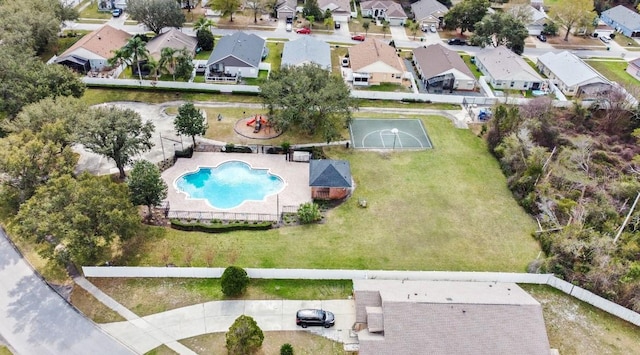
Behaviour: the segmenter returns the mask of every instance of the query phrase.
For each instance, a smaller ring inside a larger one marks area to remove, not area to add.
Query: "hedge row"
[[[177,219],[171,219],[171,227],[178,230],[185,231],[195,231],[209,233],[221,233],[240,230],[267,230],[273,227],[273,222],[253,222],[237,223],[223,224],[221,223],[207,224],[199,222],[184,222]]]

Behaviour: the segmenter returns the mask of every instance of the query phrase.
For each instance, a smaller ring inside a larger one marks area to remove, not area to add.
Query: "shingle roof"
[[[229,56],[232,56],[244,62],[253,67],[257,68],[261,60],[265,44],[265,40],[258,36],[253,34],[249,34],[242,32],[236,32],[231,35],[225,36],[219,39],[207,62],[207,66],[219,61]]]
[[[629,29],[634,30],[640,30],[640,14],[633,11],[622,5],[617,6],[603,12],[602,15],[605,15],[617,23]]]
[[[350,168],[350,164],[348,161],[338,160],[311,160],[309,167],[309,185],[313,187],[329,187],[346,188],[352,186],[352,181]]]
[[[436,0],[421,0],[410,5],[415,17],[415,21],[420,21],[428,17],[432,16],[432,14],[440,12],[445,15],[448,11],[446,6]]]
[[[638,58],[634,60],[629,62],[630,65],[633,65],[640,68],[640,58]]]
[[[332,12],[338,12],[336,13],[342,12],[351,13],[350,4],[350,0],[318,0],[318,6],[323,12],[328,9]]]
[[[404,72],[406,69],[398,56],[395,48],[379,40],[368,38],[365,41],[349,48],[349,55],[352,71],[358,71],[369,65],[380,61],[390,66],[400,72]]]
[[[184,33],[179,30],[174,28],[153,38],[147,43],[146,47],[150,55],[156,59],[160,58],[162,48],[172,48],[176,50],[180,50],[185,49],[192,54],[194,53],[197,46],[197,39]]]
[[[310,36],[304,36],[294,41],[285,42],[282,55],[281,66],[295,66],[307,63],[314,63],[325,69],[331,70],[331,56],[330,45],[327,43]]]
[[[417,48],[413,50],[414,55],[414,59],[418,64],[426,78],[430,78],[450,71],[454,69],[469,77],[469,79],[475,79],[473,74],[458,53],[445,47],[441,44],[434,44],[426,47]]]
[[[542,63],[546,67],[562,82],[569,87],[577,86],[596,82],[609,83],[609,81],[575,55],[567,51],[564,51],[559,53],[548,52],[543,55],[538,57],[538,61]]]
[[[495,80],[528,81],[543,81],[542,77],[522,58],[504,46],[500,46],[493,48],[486,48],[476,54],[476,58],[485,68],[491,77]]]
[[[286,9],[290,9],[295,11],[297,5],[297,1],[295,0],[285,0],[279,2],[276,8],[278,10]]]
[[[360,3],[361,9],[385,9],[388,17],[407,17],[406,13],[400,4],[393,1],[387,0],[374,0],[372,1],[364,1]]]
[[[109,59],[114,55],[113,51],[122,48],[132,36],[123,30],[117,29],[109,25],[104,25],[103,27],[86,35],[60,55],[60,58],[73,54],[77,51],[81,53],[86,51],[105,59]]]

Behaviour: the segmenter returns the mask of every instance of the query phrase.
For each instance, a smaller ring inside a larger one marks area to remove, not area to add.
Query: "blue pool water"
[[[231,161],[220,164],[217,168],[200,168],[196,171],[182,175],[176,181],[176,187],[193,199],[205,199],[211,206],[221,209],[228,209],[236,207],[248,200],[263,201],[267,196],[279,193],[284,188],[284,181],[279,177],[270,173],[265,169],[253,169],[249,164],[238,161]]]

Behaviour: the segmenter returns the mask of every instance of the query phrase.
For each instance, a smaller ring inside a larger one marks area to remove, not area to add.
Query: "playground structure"
[[[245,124],[248,126],[253,126],[254,128],[254,132],[252,133],[259,133],[263,126],[267,132],[270,128],[270,126],[268,122],[262,115],[257,114]]]

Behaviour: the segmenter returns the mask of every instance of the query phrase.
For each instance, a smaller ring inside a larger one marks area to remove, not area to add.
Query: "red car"
[[[361,34],[357,35],[353,35],[352,38],[351,36],[352,40],[360,41],[364,41],[365,39],[365,35]]]
[[[310,34],[311,32],[312,31],[308,28],[301,28],[297,30],[296,29],[296,33],[301,34]]]

